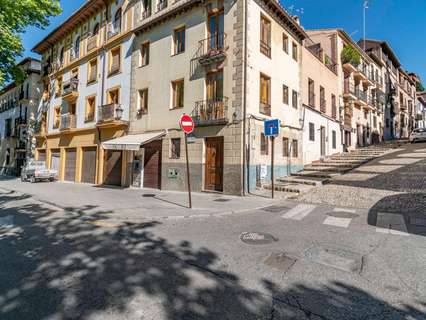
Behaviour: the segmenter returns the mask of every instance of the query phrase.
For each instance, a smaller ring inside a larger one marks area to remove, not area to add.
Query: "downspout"
[[[247,59],[248,55],[247,50],[247,26],[248,12],[247,14],[248,6],[248,0],[243,0],[244,6],[244,63],[243,94],[243,135],[242,139],[243,145],[243,152],[242,175],[242,195],[245,196],[246,194],[246,170],[249,171],[249,168],[246,168],[246,159],[247,154],[246,145],[246,127],[247,105],[246,107],[247,100],[246,96],[247,92]]]

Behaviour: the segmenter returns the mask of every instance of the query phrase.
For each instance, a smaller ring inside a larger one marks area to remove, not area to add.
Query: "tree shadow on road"
[[[390,227],[394,230],[419,235],[426,236],[426,193],[404,193],[385,197],[376,203],[368,212],[368,224],[374,226],[384,228]]]
[[[0,197],[0,217],[13,216],[13,226],[0,225],[0,319],[146,319],[184,320],[191,319],[230,319],[234,320],[269,319],[359,319],[360,312],[377,320],[380,314],[391,315],[396,319],[412,317],[416,319],[426,318],[417,306],[392,306],[361,289],[342,283],[334,283],[329,286],[316,288],[307,284],[296,284],[283,289],[280,284],[264,280],[262,284],[263,290],[248,288],[238,276],[220,266],[220,256],[208,248],[196,247],[189,241],[173,243],[156,234],[156,228],[162,227],[159,222],[124,224],[118,227],[104,228],[77,217],[72,217],[42,204],[3,193]],[[96,214],[96,219],[102,219],[103,213]],[[75,207],[73,212],[79,212],[81,208]]]

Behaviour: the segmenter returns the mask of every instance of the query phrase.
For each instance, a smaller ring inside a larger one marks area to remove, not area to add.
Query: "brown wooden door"
[[[82,182],[94,184],[95,183],[96,171],[96,159],[97,151],[96,147],[90,147],[86,148],[83,148],[82,161],[82,179],[81,177]]]
[[[324,157],[326,153],[326,142],[325,127],[320,126],[320,148],[321,156]]]
[[[58,149],[56,149],[51,151],[51,156],[50,169],[57,170],[58,174],[59,177],[60,175],[60,163],[61,165],[60,158],[60,150]]]
[[[224,156],[223,147],[223,137],[213,137],[211,138],[206,138],[206,150],[205,173],[205,189],[215,191],[223,191],[223,154]]]
[[[76,149],[66,149],[65,164],[65,169],[64,180],[66,181],[70,181],[74,182],[75,181],[76,167]]]
[[[144,146],[145,153],[144,154],[144,175],[143,186],[147,188],[151,188],[160,189],[161,187],[161,159],[162,151],[161,153],[162,145],[162,141],[154,141]]]
[[[106,153],[105,177],[104,184],[106,185],[121,186],[122,159],[122,151],[116,151],[108,150]]]

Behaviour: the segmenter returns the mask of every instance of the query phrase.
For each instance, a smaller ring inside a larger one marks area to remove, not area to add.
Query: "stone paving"
[[[370,208],[384,199],[392,199],[392,203],[398,202],[398,197],[401,201],[408,202],[412,194],[426,192],[426,153],[423,152],[425,144],[408,144],[392,153],[387,154],[355,169],[346,174],[334,177],[329,184],[322,187],[317,187],[298,197],[298,201],[313,203],[319,203],[361,208]]]

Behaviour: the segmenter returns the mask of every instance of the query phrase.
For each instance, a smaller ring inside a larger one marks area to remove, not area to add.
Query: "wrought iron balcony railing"
[[[123,115],[123,110],[120,104],[111,103],[109,104],[103,105],[98,108],[98,112],[97,123],[109,122],[110,121],[121,120]]]
[[[196,56],[200,64],[205,65],[225,59],[226,55],[227,46],[226,45],[226,33],[214,33],[209,37],[205,39],[199,41],[199,46],[197,51]]]
[[[157,5],[157,12],[162,10],[166,8],[167,6],[167,0],[162,0],[158,2]]]
[[[195,125],[209,125],[226,124],[228,121],[228,100],[227,96],[222,98],[217,98],[200,101],[197,101],[191,115],[194,121]]]
[[[78,93],[78,89],[79,79],[77,78],[71,78],[71,79],[63,83],[62,95],[63,97],[73,93]]]
[[[67,113],[62,115],[61,114],[60,126],[60,130],[65,130],[69,129],[76,128],[76,115],[74,114]]]

